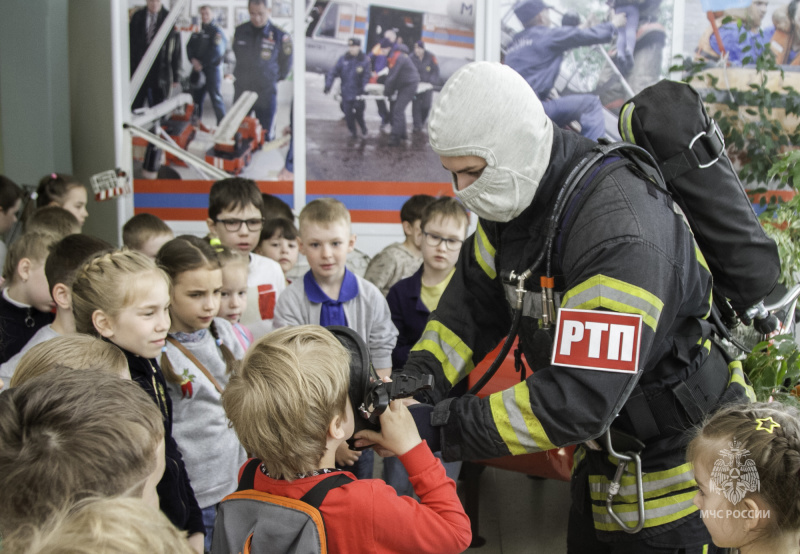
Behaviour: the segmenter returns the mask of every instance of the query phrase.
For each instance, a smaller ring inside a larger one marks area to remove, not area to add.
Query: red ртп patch
[[[638,369],[642,316],[605,311],[571,309],[561,308],[558,314],[554,347],[551,364],[597,370],[630,373],[636,373]]]

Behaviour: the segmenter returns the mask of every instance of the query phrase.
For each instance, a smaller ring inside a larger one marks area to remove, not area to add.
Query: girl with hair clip
[[[247,350],[254,340],[252,332],[240,322],[243,313],[247,306],[247,283],[249,272],[249,258],[238,252],[219,244],[212,244],[218,255],[222,269],[222,283],[220,307],[218,317],[225,319],[232,325],[237,339],[245,351]]]
[[[86,187],[71,175],[55,173],[51,173],[40,180],[37,190],[36,207],[55,206],[61,207],[74,215],[82,227],[88,215],[87,208],[88,193]]]
[[[245,352],[228,320],[217,317],[223,285],[222,268],[217,252],[205,240],[185,234],[164,244],[157,254],[156,262],[170,277],[172,284],[170,311],[171,324],[166,346],[159,360],[167,382],[167,390],[174,407],[174,436],[183,454],[188,474],[201,510],[206,531],[205,550],[210,550],[217,505],[224,497],[236,490],[238,470],[247,458],[233,429],[229,427],[221,401],[221,394],[232,373],[236,371]]]
[[[774,402],[730,406],[714,414],[700,430],[688,447],[687,458],[692,463],[699,490],[694,501],[715,545],[719,547],[737,549],[739,554],[800,553],[800,431],[800,412],[792,407]]]
[[[170,396],[166,393],[167,383],[156,358],[161,352],[170,327],[169,307],[170,301],[170,279],[147,255],[134,251],[116,251],[100,255],[87,262],[78,272],[72,287],[73,312],[77,331],[101,337],[119,347],[127,359],[131,378],[147,392],[160,409],[165,428],[166,468],[163,476],[157,487],[160,508],[177,528],[188,532],[190,544],[196,552],[202,554],[204,549],[204,528],[202,514],[189,479],[181,453],[173,436],[173,405]]]

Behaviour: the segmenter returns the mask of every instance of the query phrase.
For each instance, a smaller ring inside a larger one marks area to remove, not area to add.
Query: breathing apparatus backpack
[[[619,121],[620,134],[625,141],[642,147],[655,158],[670,193],[686,217],[714,280],[715,297],[727,300],[735,311],[748,320],[747,311],[762,302],[777,284],[781,267],[776,244],[765,233],[725,150],[724,140],[715,122],[708,116],[699,94],[688,84],[667,80],[663,80],[632,97],[621,109]],[[717,301],[717,306],[724,311],[725,305]]]

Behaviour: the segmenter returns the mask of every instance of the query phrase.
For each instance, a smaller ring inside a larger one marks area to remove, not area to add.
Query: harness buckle
[[[716,143],[719,144],[719,150],[716,154],[715,158],[706,164],[698,163],[698,168],[703,169],[713,166],[725,153],[725,147],[724,138],[716,122],[712,118],[711,124],[709,129],[696,135],[689,143],[689,150],[693,150],[694,145],[696,141],[703,137],[707,137],[712,144]]]
[[[613,447],[611,437],[611,431],[609,427],[604,435],[605,447],[609,454],[620,460],[617,467],[613,481],[610,483],[606,503],[607,510],[612,519],[620,526],[625,533],[631,534],[635,534],[643,529],[645,521],[644,496],[643,489],[641,460],[639,453],[631,451],[623,453],[616,452]],[[620,489],[622,477],[629,462],[634,462],[636,481],[636,490],[638,514],[638,520],[636,526],[630,527],[613,511],[613,499],[618,493]]]

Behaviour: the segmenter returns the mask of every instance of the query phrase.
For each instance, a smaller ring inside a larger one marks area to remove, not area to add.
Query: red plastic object
[[[545,452],[505,457],[476,461],[480,464],[546,478],[569,481],[572,469],[574,445]],[[520,381],[520,375],[516,371],[514,365],[514,351],[517,345],[516,340],[514,345],[496,373],[478,394],[481,398],[514,386]],[[500,352],[502,343],[486,357],[469,375],[469,386],[472,387],[484,374]]]

